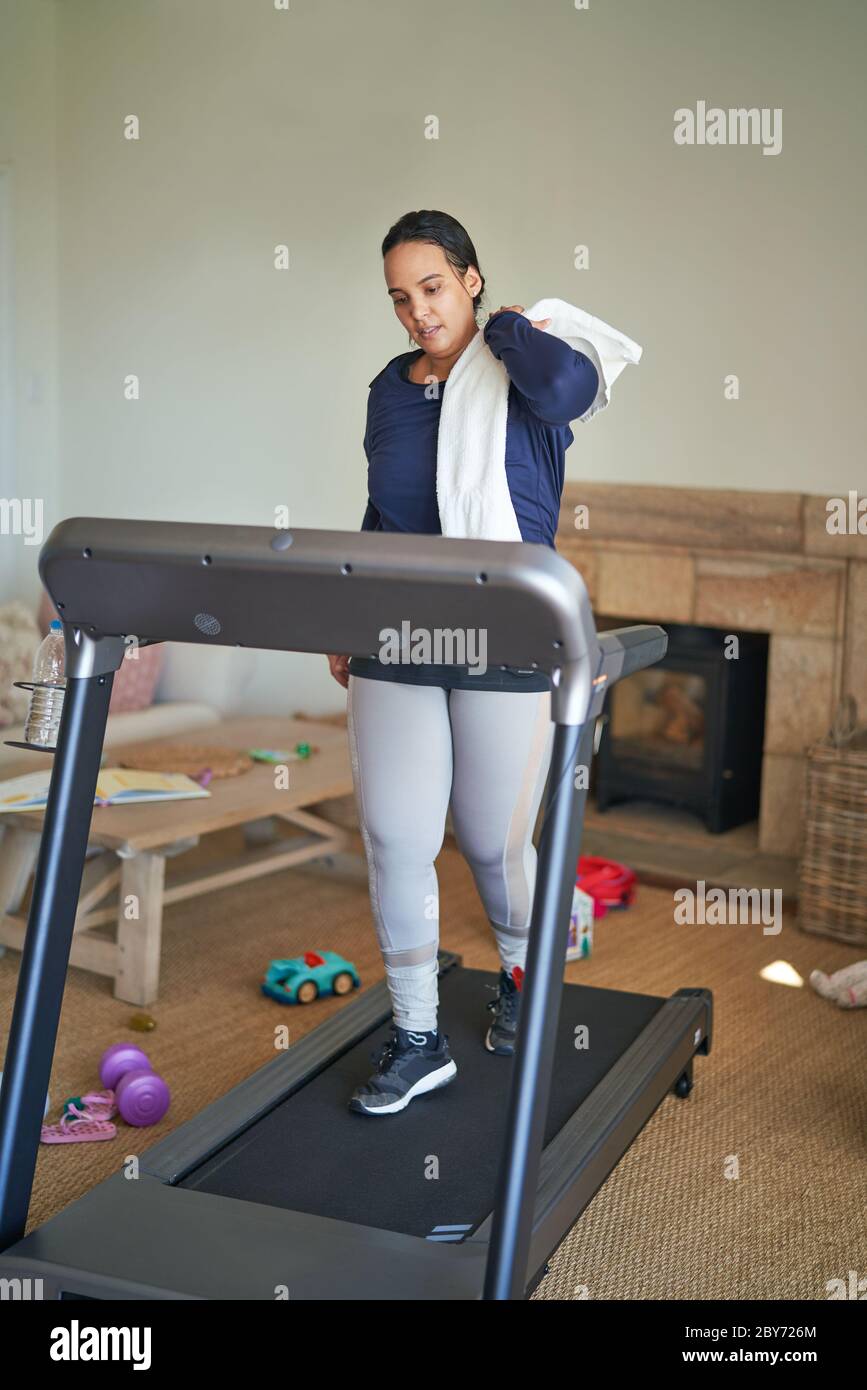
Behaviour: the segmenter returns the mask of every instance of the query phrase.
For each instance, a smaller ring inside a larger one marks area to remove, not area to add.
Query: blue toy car
[[[263,993],[279,1002],[309,1004],[321,995],[345,995],[362,983],[354,964],[334,952],[328,951],[321,953],[310,951],[300,957],[271,961],[261,988]]]

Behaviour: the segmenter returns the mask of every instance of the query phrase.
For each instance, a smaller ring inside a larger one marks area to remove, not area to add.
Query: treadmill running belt
[[[483,1044],[490,1016],[484,1005],[495,997],[497,975],[456,967],[440,977],[440,1027],[444,1029],[459,1072],[446,1087],[417,1099],[396,1115],[380,1118],[351,1113],[346,1106],[354,1087],[373,1072],[371,1057],[388,1035],[388,1024],[382,1025],[179,1182],[181,1187],[434,1239],[463,1240],[492,1210],[498,1162],[502,1149],[512,1059],[488,1053]],[[545,1142],[546,1146],[666,1001],[657,997],[566,984],[563,991]],[[575,1029],[582,1024],[589,1026],[589,1048],[575,1048]]]

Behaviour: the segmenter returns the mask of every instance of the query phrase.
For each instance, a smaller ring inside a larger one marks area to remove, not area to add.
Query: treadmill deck
[[[129,1182],[119,1170],[0,1255],[0,1277],[39,1279],[40,1297],[107,1299],[275,1299],[368,1299],[470,1300],[481,1297],[512,1060],[489,1054],[483,1044],[496,975],[456,967],[456,957],[445,956],[440,980],[441,1020],[459,1069],[455,1080],[392,1117],[377,1119],[347,1110],[352,1087],[372,1072],[370,1056],[387,1034],[391,1008],[384,982],[365,991],[294,1045],[143,1154],[139,1181]],[[667,999],[567,984],[563,990],[549,1112],[540,1171],[528,1272],[530,1289],[553,1251],[679,1077],[691,1074],[694,1053],[710,1049],[713,1003],[708,990],[685,989]],[[575,1049],[575,1028],[589,1029],[589,1048]]]
[[[459,1241],[475,1230],[492,1210],[513,1060],[487,1052],[484,1039],[491,1016],[484,1006],[496,997],[497,974],[458,967],[441,975],[439,1020],[459,1072],[445,1087],[414,1100],[404,1111],[385,1117],[362,1116],[346,1108],[354,1086],[371,1076],[372,1057],[389,1033],[388,1023],[378,1027],[221,1150],[181,1179],[178,1185],[191,1189],[421,1237]],[[546,1146],[665,1002],[663,998],[566,984],[563,991],[545,1141]],[[588,1026],[588,1047],[580,1050],[574,1046],[578,1025]]]

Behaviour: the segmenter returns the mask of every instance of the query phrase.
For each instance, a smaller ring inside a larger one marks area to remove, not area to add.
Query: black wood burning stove
[[[608,691],[595,767],[596,804],[601,811],[616,802],[631,799],[657,801],[692,811],[702,819],[710,833],[719,833],[758,818],[764,729],[768,648],[768,634],[726,632],[711,628],[665,623],[670,645],[661,662]],[[597,617],[597,630],[626,625],[626,620]]]

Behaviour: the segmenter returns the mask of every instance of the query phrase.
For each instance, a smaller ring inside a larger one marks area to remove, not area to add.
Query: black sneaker
[[[486,1007],[493,1013],[494,1018],[487,1032],[485,1043],[487,1050],[496,1054],[510,1056],[514,1054],[520,1008],[521,992],[524,974],[520,967],[514,967],[510,975],[502,967],[499,975],[498,994],[497,999],[489,1002]]]
[[[377,1064],[377,1070],[367,1082],[357,1087],[349,1103],[350,1110],[371,1115],[386,1115],[400,1112],[417,1096],[445,1085],[456,1075],[457,1068],[448,1051],[448,1039],[442,1032],[416,1033],[393,1024],[390,1037],[383,1045],[379,1054],[371,1053],[372,1058]]]

